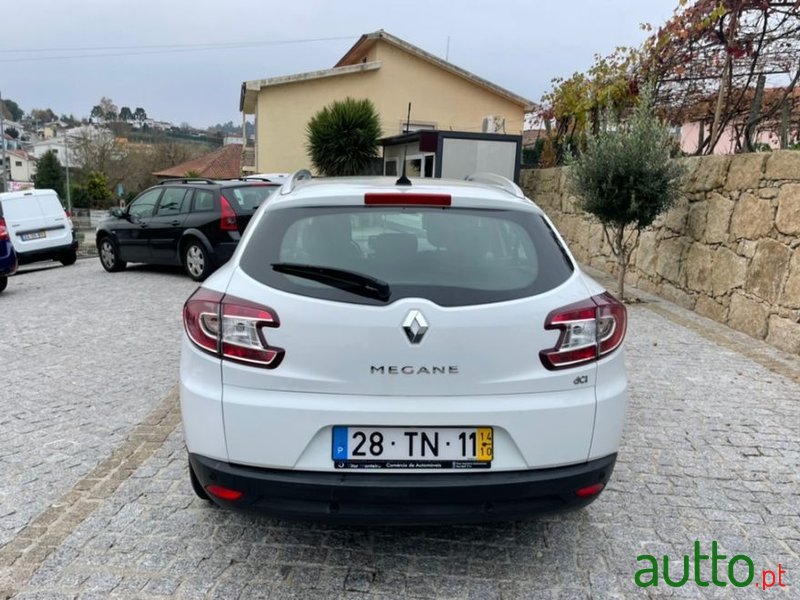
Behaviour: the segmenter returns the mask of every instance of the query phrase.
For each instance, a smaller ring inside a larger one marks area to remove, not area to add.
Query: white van
[[[56,192],[48,189],[39,189],[0,193],[0,203],[10,238],[19,260],[19,264],[48,260],[57,260],[66,265],[71,265],[76,261],[78,244],[71,221],[66,213]]]

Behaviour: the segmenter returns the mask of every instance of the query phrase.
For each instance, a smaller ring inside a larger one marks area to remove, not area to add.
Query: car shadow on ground
[[[174,275],[181,277],[188,278],[185,274],[182,267],[176,266],[169,266],[146,264],[128,264],[128,265],[123,273],[126,271],[131,272],[141,272],[156,273]]]
[[[32,265],[28,265],[20,266],[16,272],[12,277],[32,274],[37,272],[50,270],[55,268],[64,267],[58,262],[54,262],[52,263],[47,263]]]

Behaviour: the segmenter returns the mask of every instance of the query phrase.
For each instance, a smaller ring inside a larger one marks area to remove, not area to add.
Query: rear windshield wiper
[[[359,295],[378,299],[386,302],[392,294],[388,283],[380,279],[352,271],[322,266],[284,262],[282,263],[272,263],[273,269],[278,272],[309,279]]]

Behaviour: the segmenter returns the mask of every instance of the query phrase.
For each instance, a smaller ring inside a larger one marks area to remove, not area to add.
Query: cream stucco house
[[[379,112],[384,137],[404,132],[408,103],[412,103],[410,130],[433,129],[479,132],[489,124],[493,132],[521,134],[526,111],[531,110],[532,102],[381,30],[363,35],[332,69],[244,82],[241,89],[240,106],[244,119],[255,116],[255,144],[245,145],[242,169],[246,172],[286,172],[308,167],[310,163],[306,150],[306,124],[315,113],[333,101],[350,97],[371,99]]]

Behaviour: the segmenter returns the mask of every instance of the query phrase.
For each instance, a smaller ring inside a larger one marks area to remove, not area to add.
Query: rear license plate
[[[489,427],[439,427],[435,428],[401,427],[334,426],[332,440],[332,459],[336,469],[451,469],[490,468],[493,457],[493,429]]]
[[[29,233],[20,235],[21,241],[27,241],[44,238],[46,237],[46,232],[42,231],[37,232]]]

